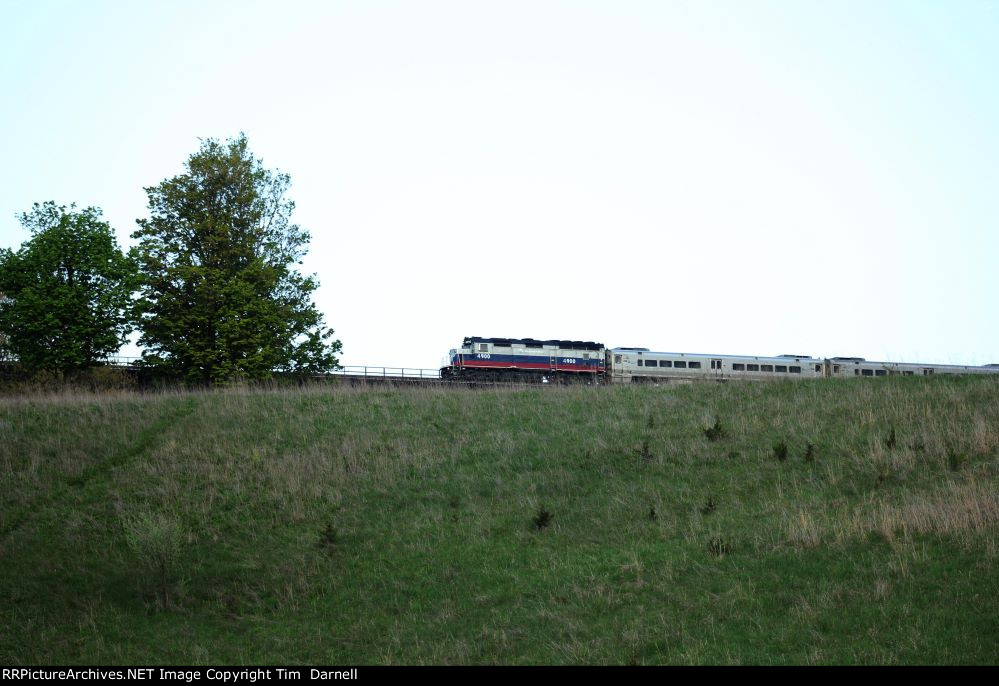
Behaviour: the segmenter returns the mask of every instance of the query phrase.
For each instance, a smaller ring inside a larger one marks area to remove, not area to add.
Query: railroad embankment
[[[44,395],[0,398],[0,662],[5,664],[288,663],[336,664],[495,663],[995,663],[999,641],[999,379],[941,377],[631,388],[324,388],[200,393]]]

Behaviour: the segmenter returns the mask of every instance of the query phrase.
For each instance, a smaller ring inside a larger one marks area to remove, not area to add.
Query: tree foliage
[[[19,216],[22,225],[33,235],[17,252],[8,249],[0,252],[0,330],[6,335],[5,346],[28,369],[68,372],[92,366],[119,350],[132,328],[130,321],[131,296],[136,286],[136,268],[134,262],[123,254],[108,223],[102,220],[100,209],[90,207],[77,211],[75,206],[58,206],[52,201],[33,205],[32,211]]]
[[[295,205],[285,197],[291,181],[287,174],[269,171],[249,153],[246,135],[225,142],[209,139],[186,161],[185,172],[146,189],[150,218],[138,220],[139,228],[134,234],[143,283],[138,308],[145,362],[193,381],[210,382],[239,378],[257,379],[269,377],[275,371],[314,373],[335,369],[340,345],[311,300],[318,284],[314,276],[304,276],[295,269],[305,254],[310,235],[289,220]]]

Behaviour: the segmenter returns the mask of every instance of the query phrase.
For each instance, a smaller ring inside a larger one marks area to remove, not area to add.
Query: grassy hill
[[[6,398],[0,406],[0,664],[82,663],[996,663],[999,645],[999,379],[938,377],[638,388],[354,389]]]

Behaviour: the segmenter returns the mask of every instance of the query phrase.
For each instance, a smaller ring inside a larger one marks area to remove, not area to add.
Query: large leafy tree
[[[145,363],[197,382],[267,378],[275,372],[316,373],[336,368],[341,344],[325,325],[311,298],[318,285],[314,276],[303,276],[297,270],[311,236],[289,220],[295,205],[285,197],[291,181],[286,174],[269,171],[250,153],[245,135],[229,141],[206,140],[185,164],[185,172],[146,189],[150,218],[137,221],[140,227],[133,235],[143,280],[138,306]]]
[[[93,366],[119,350],[132,328],[130,321],[131,298],[136,286],[136,268],[134,262],[123,254],[108,223],[103,221],[100,209],[58,206],[52,201],[33,205],[33,209],[18,218],[33,236],[17,250],[0,250],[0,333],[4,347],[29,369],[68,372]]]

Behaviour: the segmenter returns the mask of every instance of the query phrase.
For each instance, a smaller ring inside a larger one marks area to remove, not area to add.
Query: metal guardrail
[[[107,358],[107,364],[114,366],[127,366],[125,367],[133,366],[141,360],[141,357],[133,356],[111,356]]]
[[[441,379],[439,369],[429,369],[394,367],[354,366],[346,366],[323,375],[327,376],[338,376],[362,378],[394,378],[417,379]]]
[[[315,375],[319,377],[329,377],[334,376],[356,378],[387,379],[441,379],[440,369],[432,369],[376,366],[345,366],[323,374]],[[109,365],[129,367],[141,361],[141,357],[112,356],[107,359]]]

